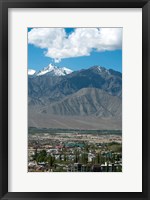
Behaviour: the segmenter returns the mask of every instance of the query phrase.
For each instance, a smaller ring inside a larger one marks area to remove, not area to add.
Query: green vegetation
[[[120,152],[121,154],[122,150],[122,144],[121,144],[115,142],[111,142],[113,143],[108,143],[107,146],[108,150],[112,151],[113,152]]]
[[[61,133],[70,133],[85,134],[98,134],[113,135],[111,134],[116,135],[122,135],[122,130],[87,130],[71,129],[60,129],[46,128],[42,128],[30,127],[28,128],[28,132],[29,134],[44,133],[54,134]]]
[[[34,154],[32,159],[38,163],[45,163],[47,171],[48,170],[52,170],[56,172],[61,172],[65,171],[64,168],[65,167],[71,164],[78,163],[79,163],[85,166],[86,169],[89,170],[91,169],[93,165],[101,165],[107,163],[108,166],[110,162],[111,163],[114,164],[114,163],[119,162],[122,158],[122,149],[121,144],[114,142],[102,146],[101,148],[100,148],[93,144],[92,145],[88,145],[86,142],[84,145],[84,147],[79,150],[78,147],[75,147],[73,151],[74,151],[73,156],[74,154],[74,159],[72,160],[70,160],[67,153],[67,149],[65,147],[61,149],[61,153],[60,151],[58,157],[56,160],[55,155],[52,155],[46,152],[46,150],[41,150],[38,154],[36,149]],[[89,161],[88,156],[89,152],[93,152],[91,153],[96,156],[92,157],[91,161]],[[121,166],[118,166],[116,169],[117,172],[121,172],[122,168]]]
[[[70,172],[75,171],[94,172],[98,171],[109,172],[122,172],[122,143],[121,131],[116,131],[82,130],[73,130],[71,129],[66,131],[65,129],[37,129],[33,127],[29,129],[31,134],[29,136],[29,155],[28,155],[30,163],[29,164],[29,171],[38,171],[61,172]],[[86,134],[89,133],[90,135]]]

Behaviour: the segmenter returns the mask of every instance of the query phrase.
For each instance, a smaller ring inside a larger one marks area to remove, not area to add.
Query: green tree
[[[50,168],[54,165],[55,159],[56,158],[50,155],[47,156],[47,161],[49,165]]]
[[[67,157],[65,153],[64,155],[64,161],[66,162],[67,161]]]
[[[39,162],[45,162],[46,160],[47,154],[45,150],[40,151],[39,153],[37,153],[36,157],[36,161]]]
[[[75,157],[74,162],[77,163],[79,162],[79,151],[77,150],[75,150]]]
[[[96,159],[96,164],[100,164],[101,162],[100,153],[98,153],[96,154],[96,158],[95,161]]]
[[[88,154],[84,152],[85,153],[82,153],[81,157],[81,161],[83,164],[87,164],[88,162]]]
[[[38,153],[37,152],[37,147],[34,152],[34,155],[32,156],[33,160],[37,160]]]
[[[89,148],[88,144],[85,143],[85,152],[89,153]]]

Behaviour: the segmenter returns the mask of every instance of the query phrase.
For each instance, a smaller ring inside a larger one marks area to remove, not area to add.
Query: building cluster
[[[66,134],[49,135],[49,134],[41,134],[36,135],[29,135],[28,152],[28,171],[31,172],[122,172],[122,149],[121,136],[103,135],[92,135]]]

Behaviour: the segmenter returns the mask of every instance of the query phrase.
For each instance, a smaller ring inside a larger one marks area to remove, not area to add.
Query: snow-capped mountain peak
[[[94,66],[90,68],[100,74],[104,73],[102,74],[106,73],[104,74],[109,74],[110,76],[110,72],[109,69],[107,69],[101,66]]]
[[[48,67],[42,68],[44,69],[40,71],[35,75],[39,76],[43,76],[42,75],[48,74],[52,76],[63,76],[69,74],[73,72],[72,70],[65,67],[61,68],[58,67],[54,65],[50,64],[49,63]]]
[[[64,67],[60,69],[62,69],[62,70],[65,74],[69,74],[73,72],[71,69]]]
[[[42,71],[49,71],[49,72],[55,69],[57,67],[51,64],[50,64],[46,67],[44,67]]]
[[[37,72],[36,71],[32,69],[28,69],[28,75],[33,75]]]

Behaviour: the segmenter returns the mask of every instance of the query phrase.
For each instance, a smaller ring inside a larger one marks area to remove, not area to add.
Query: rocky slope
[[[73,72],[68,70],[68,73],[63,74],[57,73],[54,74],[54,68],[55,68],[57,72],[57,67],[51,67],[50,65],[51,70],[41,75],[37,73],[28,76],[28,93],[29,125],[34,125],[39,126],[40,122],[40,116],[44,126],[44,118],[46,123],[45,126],[47,126],[47,120],[53,118],[50,116],[55,116],[58,122],[61,117],[71,120],[67,117],[73,118],[74,117],[82,118],[83,122],[85,117],[97,119],[106,119],[110,122],[113,121],[115,127],[120,129],[121,125],[122,111],[122,73],[112,70],[108,70],[103,67],[98,66],[94,66],[87,69],[82,70]],[[62,127],[62,123],[57,123],[56,122],[57,126]],[[62,67],[61,70],[59,69],[62,73]],[[108,124],[105,128],[107,129]]]

